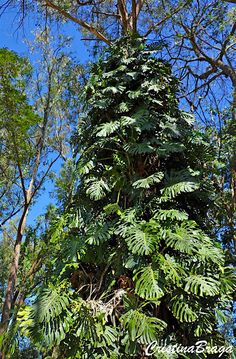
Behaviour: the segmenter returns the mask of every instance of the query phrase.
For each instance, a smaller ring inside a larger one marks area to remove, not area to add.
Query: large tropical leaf
[[[236,289],[236,277],[235,268],[231,267],[224,267],[226,268],[222,268],[222,270],[220,274],[221,290],[222,291],[226,292],[224,293],[229,293],[229,294],[235,291]]]
[[[90,244],[93,244],[98,245],[106,241],[110,238],[111,234],[111,223],[109,223],[105,222],[105,223],[98,221],[98,222],[93,224],[89,226],[86,235],[86,242]]]
[[[135,291],[140,297],[145,299],[148,300],[155,301],[163,297],[164,293],[164,289],[162,288],[162,284],[160,283],[159,272],[156,270],[152,270],[154,269],[150,266],[144,268],[136,274],[134,278],[135,280]]]
[[[148,142],[145,142],[141,143],[133,143],[125,144],[124,146],[124,150],[130,153],[135,155],[140,154],[144,154],[151,153],[155,152],[155,148],[149,143]]]
[[[128,230],[125,239],[126,242],[130,251],[135,254],[146,255],[151,254],[153,251],[155,247],[155,241],[156,243],[154,236],[148,233],[142,226],[138,225],[134,226],[130,226]]]
[[[46,344],[49,348],[56,344],[60,343],[65,337],[66,333],[69,329],[69,322],[71,321],[71,317],[70,313],[68,309],[69,305],[69,299],[67,295],[62,293],[55,289],[45,289],[30,309],[22,314],[22,313],[19,314],[20,324],[24,329],[24,333],[30,333],[31,338],[36,341],[41,340],[42,345]]]
[[[198,314],[193,306],[193,302],[192,304],[191,301],[188,300],[187,302],[186,298],[182,295],[178,295],[180,296],[175,296],[171,301],[172,308],[174,316],[181,322],[195,322],[198,318]]]
[[[184,193],[189,193],[194,191],[198,189],[200,185],[199,182],[196,177],[198,173],[195,174],[194,172],[183,170],[184,171],[175,172],[171,172],[171,174],[166,176],[165,185],[165,186],[161,191],[162,196],[161,196],[160,200],[161,202],[165,202],[170,200],[178,196],[179,194]]]
[[[113,133],[118,129],[120,124],[118,123],[120,122],[116,121],[114,122],[107,122],[99,126],[98,127],[98,131],[96,135],[99,137],[106,137]]]
[[[158,335],[166,326],[165,322],[159,319],[154,317],[150,317],[138,310],[131,310],[121,316],[121,320],[124,326],[128,331],[130,337],[133,342],[137,340],[142,343],[147,344],[157,340]]]
[[[200,243],[199,237],[200,237],[201,232],[196,228],[194,223],[188,222],[184,222],[179,225],[175,225],[175,231],[170,231],[172,230],[167,231],[166,237],[165,240],[167,245],[179,251],[187,254],[191,254],[197,251],[197,249]]]
[[[187,275],[187,274],[183,268],[180,263],[178,263],[175,257],[167,254],[165,256],[161,255],[158,256],[159,261],[160,265],[160,269],[164,272],[165,278],[168,281],[172,282],[178,286],[179,286]]]
[[[188,216],[186,212],[175,209],[158,209],[154,214],[154,218],[158,219],[162,221],[166,221],[168,219],[178,221],[188,220]]]
[[[218,294],[219,294],[219,287],[220,283],[216,279],[209,277],[205,277],[202,275],[197,274],[199,275],[191,274],[185,281],[186,283],[184,288],[186,292],[195,294],[197,296],[214,296]]]
[[[87,186],[86,192],[89,196],[90,198],[94,200],[98,200],[102,198],[106,195],[106,193],[110,191],[109,185],[108,184],[106,180],[102,179],[99,180],[91,178],[86,181],[86,188]]]
[[[161,182],[164,176],[164,173],[160,172],[158,172],[143,179],[140,179],[134,182],[132,185],[135,188],[142,188],[147,189],[151,187],[153,185],[157,183]]]

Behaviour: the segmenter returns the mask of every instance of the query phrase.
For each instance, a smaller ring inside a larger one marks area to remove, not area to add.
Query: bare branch
[[[188,1],[187,1],[182,5],[178,7],[173,11],[165,16],[163,19],[156,23],[151,26],[144,36],[145,37],[149,36],[152,31],[154,31],[154,30],[162,25],[174,15],[178,13],[180,11],[187,5]]]
[[[103,12],[94,10],[92,10],[92,13],[99,14],[107,16],[113,16],[119,18],[121,18],[121,15],[120,14],[112,13]]]
[[[229,35],[223,44],[222,47],[221,51],[219,55],[219,60],[223,60],[222,59],[226,52],[227,46],[228,45],[230,41],[232,36],[235,34],[236,30],[236,23],[235,21],[234,25],[233,25]]]
[[[0,223],[0,227],[2,227],[4,224],[18,213],[20,212],[23,207],[23,204],[22,206],[18,208],[18,209],[11,212],[11,214]]]
[[[120,16],[121,16],[123,28],[125,33],[127,33],[129,29],[129,25],[128,18],[129,18],[128,13],[126,6],[125,0],[118,0],[118,8]]]
[[[31,198],[35,197],[34,196],[37,192],[39,190],[48,174],[52,167],[59,158],[60,158],[61,154],[59,153],[49,165],[47,169],[41,178],[38,184],[35,188],[33,192],[32,191],[32,195]]]
[[[137,18],[139,14],[142,9],[142,8],[144,4],[144,0],[138,0],[136,7],[136,16]]]
[[[196,92],[205,87],[209,86],[209,84],[215,80],[223,74],[223,70],[222,72],[218,73],[214,76],[210,78],[207,82],[202,83],[200,86],[196,87],[192,90],[186,94],[182,96],[178,97],[181,98],[191,95],[189,94],[191,94]]]
[[[97,38],[105,42],[106,44],[111,45],[111,41],[109,40],[100,32],[94,27],[83,21],[73,16],[62,9],[58,6],[52,3],[51,1],[47,0],[46,1],[46,6],[57,11],[60,14],[66,18],[80,25],[80,26],[94,34]]]

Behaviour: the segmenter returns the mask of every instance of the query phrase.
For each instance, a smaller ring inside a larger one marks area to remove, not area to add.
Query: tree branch
[[[126,6],[125,0],[118,0],[118,7],[120,16],[121,16],[123,28],[125,33],[127,33],[129,29],[128,16],[128,14]]]
[[[51,1],[47,0],[45,1],[46,6],[57,11],[60,14],[66,18],[80,25],[80,26],[94,34],[97,38],[105,42],[106,44],[111,45],[111,41],[107,39],[104,35],[91,25],[90,25],[84,21],[77,18],[71,15],[64,10],[62,9],[58,6],[52,3]]]
[[[23,205],[16,210],[11,212],[11,214],[0,223],[0,227],[1,227],[9,220],[18,213],[20,212],[23,207]]]
[[[202,83],[200,86],[196,87],[192,90],[186,94],[182,96],[178,97],[180,98],[183,98],[190,95],[191,94],[198,91],[199,90],[205,87],[210,85],[210,83],[217,79],[219,77],[223,74],[223,72],[219,72],[221,73],[218,73],[212,77],[206,82]]]
[[[35,188],[33,192],[31,197],[33,198],[34,196],[42,185],[43,182],[47,176],[50,170],[54,164],[59,158],[61,156],[60,152],[50,164],[45,172],[41,178],[38,184]]]
[[[146,37],[153,31],[157,28],[161,26],[166,21],[172,17],[172,16],[176,14],[180,11],[187,5],[188,1],[186,1],[183,5],[177,8],[172,12],[168,14],[161,20],[155,24],[152,25],[149,29],[144,36],[145,37]]]
[[[92,13],[99,14],[107,16],[111,16],[119,18],[121,18],[121,15],[114,13],[110,13],[94,10],[92,10]]]

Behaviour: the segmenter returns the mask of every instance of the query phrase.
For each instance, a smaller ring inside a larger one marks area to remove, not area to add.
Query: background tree
[[[222,234],[226,229],[224,239],[228,238],[227,244],[235,253],[235,218],[236,184],[235,141],[236,105],[235,100],[236,96],[235,87],[236,82],[235,36],[236,27],[235,22],[235,8],[229,8],[225,2],[194,1],[191,6],[171,21],[171,39],[175,38],[176,42],[170,41],[165,49],[167,58],[172,60],[175,64],[178,76],[184,82],[184,86],[181,97],[185,99],[197,116],[204,130],[208,131],[208,127],[213,127],[211,140],[217,148],[219,162],[216,171],[215,181],[216,189],[219,193],[222,201],[224,214],[224,224],[221,228]],[[161,37],[165,40],[165,30]],[[225,151],[228,157],[223,159]]]
[[[1,102],[2,109],[1,116],[2,133],[5,161],[14,172],[14,186],[10,186],[6,195],[15,196],[17,187],[18,211],[10,209],[11,216],[15,212],[20,213],[12,256],[12,260],[1,318],[1,333],[5,332],[10,320],[10,316],[15,304],[24,300],[24,288],[16,290],[21,248],[23,240],[28,212],[41,189],[53,166],[60,158],[64,158],[66,154],[66,143],[70,130],[73,126],[75,96],[73,95],[74,85],[78,88],[77,79],[79,67],[74,65],[72,60],[61,51],[66,42],[62,39],[58,45],[49,46],[49,33],[38,36],[37,45],[41,52],[42,59],[35,77],[30,84],[31,96],[37,99],[31,107],[26,96],[28,78],[30,74],[30,67],[26,60],[20,58],[15,54],[7,50],[2,50],[2,72],[1,83],[2,89],[1,94],[3,98]],[[35,273],[35,264],[33,260],[30,272]],[[9,218],[9,209],[3,222]],[[6,196],[2,196],[2,200],[6,200]],[[9,67],[9,72],[4,70]]]

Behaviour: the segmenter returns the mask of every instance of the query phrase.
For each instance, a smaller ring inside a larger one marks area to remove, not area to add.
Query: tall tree
[[[4,157],[10,169],[12,168],[14,173],[14,185],[8,188],[7,196],[14,196],[17,187],[18,210],[10,210],[11,215],[18,211],[19,215],[8,281],[1,317],[1,334],[4,333],[10,321],[12,311],[15,303],[24,299],[24,288],[16,292],[17,278],[21,248],[26,226],[26,222],[30,208],[37,197],[51,171],[53,166],[60,158],[64,158],[66,154],[66,143],[70,129],[73,125],[73,119],[75,115],[73,90],[78,74],[78,67],[73,65],[72,60],[62,52],[63,38],[60,43],[53,47],[49,45],[50,38],[48,33],[42,33],[38,38],[37,45],[41,52],[42,59],[35,77],[31,79],[31,94],[34,99],[34,104],[30,106],[26,94],[29,90],[27,83],[30,72],[30,67],[26,60],[20,58],[15,54],[7,50],[2,50],[1,65],[1,119],[1,123],[4,152]],[[8,212],[3,222],[9,219]]]
[[[5,300],[3,306],[1,321],[4,323],[9,319],[12,300],[13,300],[14,290],[19,259],[20,246],[25,226],[25,221],[27,214],[36,173],[37,173],[38,165],[33,169],[32,174],[28,189],[26,189],[24,180],[23,167],[30,163],[31,158],[30,154],[33,154],[33,148],[30,142],[31,133],[31,129],[35,127],[36,123],[39,122],[39,118],[28,104],[24,93],[25,89],[25,85],[24,76],[29,75],[29,67],[27,63],[16,55],[6,50],[2,50],[1,55],[1,107],[2,143],[8,164],[17,170],[19,179],[23,192],[24,197],[23,211],[18,225],[12,261],[6,294]],[[6,72],[6,67],[8,67]]]
[[[233,269],[225,266],[225,256],[216,241],[210,219],[212,205],[212,188],[209,182],[209,174],[206,170],[208,162],[212,160],[211,148],[201,135],[193,129],[191,116],[179,110],[176,95],[178,88],[176,79],[171,75],[171,69],[168,64],[151,56],[141,40],[128,38],[117,43],[106,57],[94,66],[91,78],[86,87],[86,112],[80,122],[77,143],[79,154],[78,169],[80,177],[77,193],[56,226],[52,240],[57,242],[61,248],[60,260],[51,279],[49,287],[44,290],[34,305],[21,313],[20,320],[25,331],[41,347],[54,348],[51,355],[58,358],[101,358],[118,356],[144,358],[147,346],[158,338],[168,342],[189,345],[200,339],[206,339],[210,346],[227,344],[217,329],[217,315],[222,316],[226,301],[230,303],[236,280]]]

